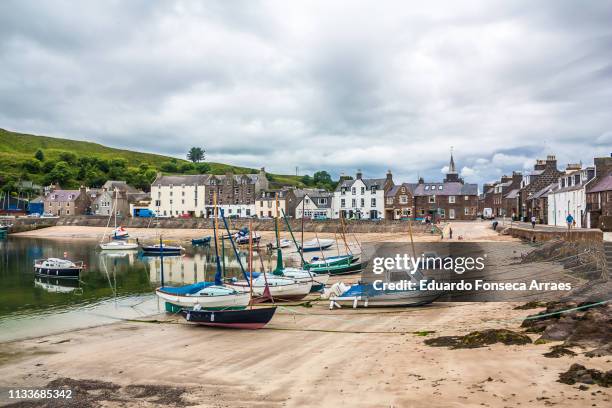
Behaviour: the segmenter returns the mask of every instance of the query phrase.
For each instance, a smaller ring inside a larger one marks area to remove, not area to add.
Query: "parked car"
[[[178,216],[178,218],[187,219],[192,218],[190,214],[188,213],[183,213]]]
[[[36,212],[32,213],[31,213],[27,215],[27,217],[32,218],[37,218],[41,217],[41,214]]]
[[[42,214],[40,218],[59,218],[59,216],[52,213],[46,213],[46,212]]]

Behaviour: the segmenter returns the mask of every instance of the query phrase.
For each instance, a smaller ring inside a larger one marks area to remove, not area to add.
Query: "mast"
[[[301,227],[301,244],[300,253],[303,260],[304,235],[304,214],[305,216],[304,209],[305,197],[306,195],[305,194],[302,200],[302,208]]]
[[[289,231],[294,243],[297,250],[301,258],[302,263],[302,267],[304,266],[305,262],[303,255],[303,254],[300,250],[300,246],[298,246],[297,242],[293,233],[293,231],[290,225],[284,210],[281,210],[284,219]]]
[[[162,237],[160,233],[160,259],[161,283],[161,287],[164,287],[164,273],[163,254],[163,246]]]
[[[223,220],[225,228],[229,236],[230,242],[240,267],[242,273],[244,277],[247,281],[249,285],[251,284],[249,280],[241,260],[240,255],[236,247],[233,237],[230,233],[229,226],[226,218],[225,218],[223,209],[221,209],[220,212],[221,217]]]
[[[252,236],[253,238],[252,229],[252,219],[249,219],[249,252],[248,263],[250,279],[249,284],[250,291],[250,295],[251,301],[253,298],[253,261],[252,263],[253,257],[253,245]],[[252,308],[252,300],[251,303],[251,310]],[[261,272],[265,274],[265,271]]]
[[[222,285],[222,273],[221,266],[219,258],[218,246],[217,233],[217,220],[216,216],[213,220],[213,229],[215,254],[216,266],[215,280],[214,281],[215,285]],[[213,196],[214,207],[214,211],[215,215],[216,215],[216,192]]]
[[[276,202],[275,225],[275,233],[277,249],[277,262],[276,267],[272,273],[275,275],[282,275],[283,265],[282,250],[280,246],[280,237],[278,221],[279,210],[279,206],[278,193],[276,196]]]

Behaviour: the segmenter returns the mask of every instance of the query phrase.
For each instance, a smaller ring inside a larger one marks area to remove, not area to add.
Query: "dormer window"
[[[443,186],[441,185],[437,188],[440,190],[444,189],[443,188]]]
[[[374,185],[371,187],[371,193],[374,193],[372,194],[376,193],[377,187],[378,186]]]
[[[429,190],[429,186],[427,184],[425,187],[425,190]]]

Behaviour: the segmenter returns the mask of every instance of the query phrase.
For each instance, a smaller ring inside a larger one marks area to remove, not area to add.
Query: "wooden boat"
[[[293,243],[291,240],[287,239],[280,239],[278,243],[274,243],[272,247],[274,249],[285,248],[290,247]]]
[[[113,241],[99,244],[99,247],[103,250],[133,250],[138,249],[139,245],[136,243],[131,243],[126,241],[120,240],[116,240],[118,241]]]
[[[305,282],[312,281],[311,293],[321,291],[324,289],[329,279],[330,275],[325,273],[321,274],[306,270],[297,268],[290,267],[286,267],[282,269],[282,276],[289,278],[294,279],[299,282]]]
[[[187,321],[207,326],[243,329],[259,329],[264,327],[272,318],[276,310],[276,307],[266,307],[264,308],[257,308],[241,310],[222,311],[204,310],[184,310],[181,312]]]
[[[350,254],[345,255],[333,256],[322,258],[318,257],[314,257],[308,262],[304,264],[304,269],[308,270],[313,267],[319,267],[341,265],[349,265],[354,263],[358,261],[360,257]]]
[[[330,239],[324,239],[318,240],[313,240],[307,241],[299,246],[301,252],[307,252],[320,251],[325,250],[331,247],[335,242],[334,240]]]
[[[324,274],[337,275],[355,273],[360,271],[366,267],[369,262],[365,261],[363,262],[359,262],[340,264],[328,266],[313,267],[309,268],[309,271],[314,272],[318,274]]]
[[[34,270],[37,275],[42,276],[48,276],[60,278],[78,278],[83,267],[83,261],[74,262],[66,259],[52,258],[48,258],[46,259],[39,259],[34,261]]]
[[[165,244],[156,244],[152,245],[142,245],[141,248],[145,255],[150,255],[152,256],[157,255],[161,255],[163,251],[163,256],[173,256],[180,255],[184,248],[180,246],[173,246]]]
[[[193,246],[206,246],[210,245],[211,240],[211,236],[205,236],[205,237],[193,239],[191,241]]]
[[[169,303],[182,309],[191,309],[197,305],[202,308],[208,310],[237,310],[244,309],[250,303],[250,297],[248,293],[238,292],[228,287],[216,285],[211,282],[200,282],[195,284],[178,287],[161,287],[156,289],[156,293],[159,298]]]

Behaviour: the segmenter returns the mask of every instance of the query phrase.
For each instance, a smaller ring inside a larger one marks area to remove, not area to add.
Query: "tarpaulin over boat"
[[[200,282],[191,285],[187,285],[179,287],[164,287],[160,288],[161,291],[172,294],[179,295],[186,295],[195,293],[209,286],[214,285],[214,282]]]

